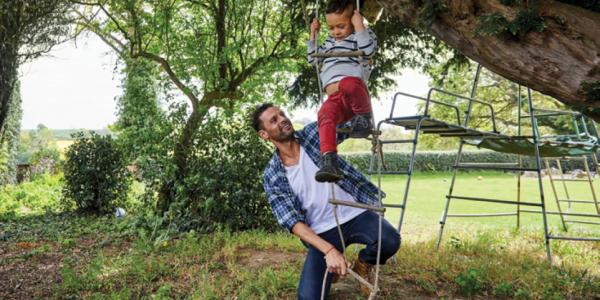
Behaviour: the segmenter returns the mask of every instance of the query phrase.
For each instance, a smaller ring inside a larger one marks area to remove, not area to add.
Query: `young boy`
[[[323,182],[334,182],[342,179],[343,175],[337,165],[337,159],[336,126],[352,119],[350,137],[357,138],[365,138],[371,133],[373,126],[371,107],[366,82],[370,74],[371,66],[369,60],[375,52],[377,47],[375,34],[369,29],[364,27],[363,18],[355,7],[355,0],[329,0],[326,11],[326,19],[329,30],[329,35],[324,44],[319,47],[319,53],[358,51],[364,51],[364,57],[332,57],[322,60],[320,78],[328,98],[318,112],[318,127],[321,157],[320,168],[315,177],[316,181]],[[312,56],[316,50],[316,34],[320,28],[320,22],[315,18],[310,27],[310,39],[307,43],[309,63],[313,64],[318,62]]]

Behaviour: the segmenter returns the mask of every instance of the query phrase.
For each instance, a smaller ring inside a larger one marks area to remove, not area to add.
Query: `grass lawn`
[[[422,174],[417,173],[413,178],[407,203],[403,233],[406,240],[419,240],[437,235],[440,220],[445,203],[452,177],[452,173],[444,173]],[[517,201],[517,176],[509,173],[498,173],[472,172],[470,173],[459,173],[453,193],[460,196],[490,198]],[[516,215],[505,217],[467,218],[448,218],[445,232],[516,228]],[[451,214],[487,213],[516,212],[516,205],[511,205],[460,200],[452,200],[449,210]],[[405,188],[406,176],[385,176],[382,181],[382,189],[386,192],[387,196],[383,202],[401,204]],[[540,203],[538,179],[522,177],[521,182],[522,190],[521,201]],[[541,214],[521,213],[521,229],[543,232],[543,223]],[[579,199],[592,200],[589,184],[585,182],[567,182],[571,199]],[[557,211],[555,199],[548,179],[543,179],[543,185],[547,211]],[[570,230],[576,233],[585,235],[592,234],[600,235],[600,226],[573,224],[568,225]],[[564,234],[559,216],[549,216],[549,228],[553,233]],[[574,203],[571,209],[572,212],[596,213],[593,204],[578,204]],[[386,218],[395,225],[399,219],[399,209],[390,208],[386,213]],[[557,185],[557,191],[560,197],[564,198],[564,193],[561,185]],[[596,180],[594,184],[596,191],[600,191],[600,181]],[[539,207],[521,207],[524,209],[539,210]],[[567,203],[561,203],[562,207],[566,208]],[[587,221],[595,221],[591,217]],[[595,222],[600,222],[596,217]]]
[[[133,298],[162,299],[295,299],[295,290],[305,254],[302,244],[290,234],[255,231],[237,233],[219,232],[210,234],[184,233],[175,237],[161,238],[159,233],[136,226],[135,218],[91,217],[49,213],[41,214],[17,215],[0,222],[0,299],[55,298],[129,299]],[[523,215],[521,230],[515,231],[515,217],[463,219],[449,219],[442,249],[435,251],[434,241],[451,174],[416,174],[411,189],[403,232],[403,244],[394,262],[382,267],[381,299],[600,299],[600,243],[552,241],[552,249],[555,255],[555,264],[546,263],[540,215]],[[455,195],[485,196],[509,200],[514,199],[516,180],[510,175],[499,173],[469,173],[459,178]],[[456,200],[451,207],[451,212],[462,213],[488,211],[512,211],[514,207]],[[357,283],[348,277],[333,287],[331,299],[359,299]],[[404,176],[383,178],[383,186],[388,195],[388,202],[399,203],[402,197]],[[523,182],[525,193],[524,201],[537,201],[537,181],[527,177]],[[575,225],[568,234],[600,236],[600,226]],[[572,196],[584,197],[587,188],[581,183],[573,183]],[[563,234],[555,216],[549,220],[553,232]],[[398,210],[390,209],[387,214],[393,224],[398,221]],[[352,246],[348,257],[355,257],[357,246]],[[553,207],[553,196],[548,193],[549,207]]]

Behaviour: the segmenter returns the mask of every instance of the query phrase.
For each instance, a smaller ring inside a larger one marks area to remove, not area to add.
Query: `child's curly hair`
[[[356,0],[329,0],[325,11],[326,14],[335,13],[341,14],[347,12],[347,11],[351,12],[355,10],[356,10]],[[364,0],[360,0],[359,3],[362,8],[363,4]]]

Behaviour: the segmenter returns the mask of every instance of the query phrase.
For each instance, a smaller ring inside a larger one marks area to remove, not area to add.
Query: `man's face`
[[[293,139],[294,129],[290,121],[287,117],[283,111],[276,107],[270,107],[261,114],[260,119],[262,123],[262,127],[258,133],[260,137],[264,139],[269,140],[276,142],[284,142]]]

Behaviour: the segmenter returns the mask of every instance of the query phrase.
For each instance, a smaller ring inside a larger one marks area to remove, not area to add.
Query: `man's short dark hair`
[[[257,132],[262,129],[262,122],[260,119],[260,117],[264,111],[275,106],[271,103],[264,103],[259,105],[254,109],[250,115],[250,119],[252,127],[257,131]]]
[[[348,7],[352,7],[352,11],[356,10],[355,5],[356,7],[356,0],[330,0],[327,4],[325,11],[326,14],[335,13],[336,13],[340,14],[345,12]],[[360,6],[362,6],[363,0],[360,0]]]

